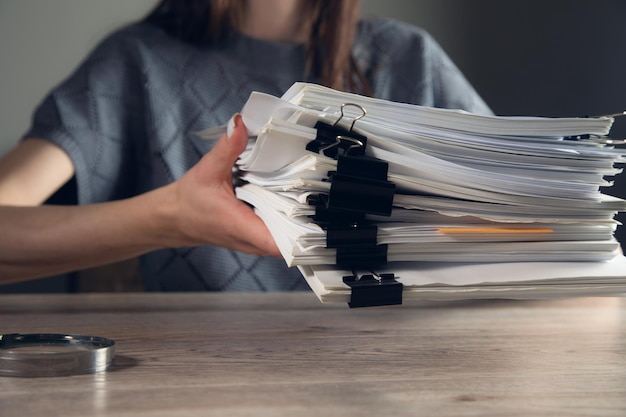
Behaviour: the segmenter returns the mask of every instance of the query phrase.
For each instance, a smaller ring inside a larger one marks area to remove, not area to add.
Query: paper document
[[[439,299],[489,297],[508,298],[528,298],[579,295],[615,294],[626,289],[626,261],[614,236],[616,228],[615,214],[626,210],[626,201],[606,193],[621,173],[626,159],[626,149],[614,147],[607,138],[613,122],[613,117],[550,118],[485,116],[459,111],[404,104],[350,94],[307,83],[297,83],[281,98],[254,92],[241,112],[252,142],[237,164],[244,184],[235,189],[237,197],[253,206],[272,234],[288,266],[298,266],[321,301],[346,301],[355,290],[343,281],[346,276],[374,275],[392,273],[406,297]]]

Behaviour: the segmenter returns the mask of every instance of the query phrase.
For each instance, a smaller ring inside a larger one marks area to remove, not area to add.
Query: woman
[[[290,290],[307,288],[296,269],[287,269],[267,229],[247,206],[234,198],[232,186],[231,168],[248,141],[239,117],[230,117],[240,110],[252,90],[280,96],[293,82],[303,80],[392,100],[489,113],[488,108],[430,36],[410,26],[383,19],[358,21],[358,0],[194,0],[163,0],[143,21],[120,30],[105,39],[64,83],[54,89],[37,109],[32,126],[18,146],[0,161],[0,226],[4,232],[0,244],[0,282],[9,282],[59,273],[142,255],[141,268],[147,290]],[[76,182],[75,199],[79,206],[38,206],[74,177]],[[230,121],[236,126],[230,138],[225,136],[214,144],[198,138],[195,132]]]

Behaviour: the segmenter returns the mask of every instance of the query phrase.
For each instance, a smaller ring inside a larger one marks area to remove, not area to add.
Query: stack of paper
[[[626,150],[606,144],[613,120],[610,116],[587,118],[556,118],[480,116],[461,111],[402,104],[335,91],[318,85],[296,83],[281,99],[254,92],[241,113],[254,143],[238,163],[245,184],[235,190],[239,198],[253,205],[272,233],[288,265],[299,267],[317,295],[324,301],[345,300],[351,291],[341,278],[360,273],[336,266],[337,250],[327,245],[328,228],[312,219],[317,209],[311,202],[330,193],[332,172],[337,170],[337,159],[307,150],[307,145],[316,139],[318,120],[366,137],[365,155],[388,162],[387,180],[395,185],[391,213],[365,215],[366,222],[377,226],[376,242],[387,247],[387,263],[377,268],[376,273],[391,272],[404,286],[405,297],[448,298],[501,297],[526,298],[576,294],[620,293],[626,286],[626,262],[614,237],[616,212],[626,211],[626,201],[602,193],[626,159]]]

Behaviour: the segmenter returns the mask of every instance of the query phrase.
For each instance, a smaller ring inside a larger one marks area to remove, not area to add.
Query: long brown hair
[[[359,13],[360,0],[309,0],[311,12],[305,18],[311,19],[311,31],[307,44],[307,75],[315,74],[325,86],[337,89],[358,92],[366,94],[368,90],[367,84],[351,55],[351,48],[355,35]],[[144,21],[161,27],[170,35],[190,43],[218,43],[228,31],[232,29],[236,17],[242,15],[245,1],[240,0],[161,0],[157,5],[146,17]]]

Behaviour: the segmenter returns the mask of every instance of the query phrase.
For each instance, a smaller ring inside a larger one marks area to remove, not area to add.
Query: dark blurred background
[[[626,0],[363,0],[363,14],[389,16],[421,26],[436,38],[495,112],[500,115],[572,116],[609,114],[626,110],[626,82],[622,79],[626,72]],[[0,64],[0,134],[0,154],[9,149],[26,126],[30,111],[48,89],[69,72],[98,39],[122,23],[140,16],[153,4],[154,0],[133,1],[59,0],[44,3],[30,0],[0,0],[0,52],[4,58]],[[141,289],[134,262],[128,262],[75,274],[68,278],[42,280],[16,285],[0,286],[0,292],[47,291],[120,291]],[[626,197],[626,173],[606,193]],[[611,137],[626,138],[626,120],[616,120]],[[617,235],[624,248],[626,242],[626,227],[619,227]],[[626,213],[617,218],[626,222]]]
[[[366,13],[386,15],[413,23],[429,31],[440,43],[497,115],[575,116],[612,114],[626,110],[626,0],[407,0],[365,1]],[[616,178],[615,186],[603,191],[626,199],[626,173]],[[611,133],[612,138],[626,138],[626,116],[616,120]],[[626,226],[618,228],[617,236],[626,250]],[[626,214],[622,213],[617,218],[626,223]]]

